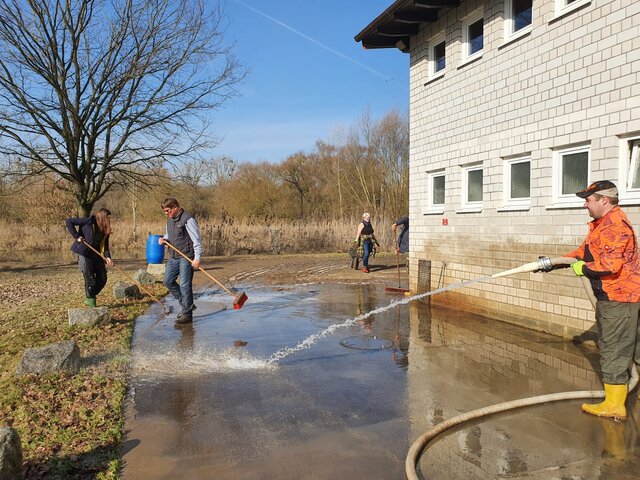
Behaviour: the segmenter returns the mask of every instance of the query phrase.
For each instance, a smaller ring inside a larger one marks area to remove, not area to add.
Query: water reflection
[[[552,337],[448,310],[433,308],[430,317],[422,317],[420,312],[411,310],[411,336],[408,386],[413,439],[441,421],[478,408],[514,399],[553,392],[602,389],[589,360],[575,346]],[[638,404],[633,398],[635,416],[620,428],[613,422],[581,414],[579,407],[581,401],[559,402],[512,411],[464,424],[437,438],[424,452],[419,465],[426,478],[462,478],[466,479],[521,478],[551,479],[564,478],[587,480],[605,478],[633,478],[640,464],[640,455],[633,443],[625,440],[630,437],[638,438]]]
[[[229,300],[214,291],[201,296],[192,327],[174,330],[172,317],[155,324],[154,313],[139,319],[134,340],[135,402],[127,421],[128,440],[139,440],[138,446],[126,453],[123,480],[189,478],[228,480],[255,478],[297,479],[302,478],[404,478],[404,459],[412,440],[437,423],[467,411],[521,397],[561,391],[598,389],[601,383],[582,350],[556,338],[450,310],[440,309],[416,302],[374,314],[361,324],[347,322],[394,299],[374,286],[321,286],[278,291],[251,289],[251,300],[240,310],[216,310],[206,305]],[[620,428],[610,422],[581,414],[578,401],[542,405],[471,422],[449,432],[427,449],[419,467],[429,479],[559,478],[558,471],[573,479],[624,478],[640,466],[638,447],[638,409],[634,399],[629,421]],[[320,331],[339,324],[343,327],[286,357],[269,368],[266,359],[281,348],[296,345]],[[357,350],[340,344],[344,338],[389,339],[390,348]],[[236,339],[247,341],[246,348],[233,348]]]

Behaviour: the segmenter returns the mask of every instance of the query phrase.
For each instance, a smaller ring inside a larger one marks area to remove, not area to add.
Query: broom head
[[[392,293],[404,294],[408,292],[409,292],[409,290],[401,288],[391,287],[385,287],[385,292]]]
[[[247,295],[243,292],[241,292],[236,298],[233,303],[233,309],[240,309],[248,299]]]

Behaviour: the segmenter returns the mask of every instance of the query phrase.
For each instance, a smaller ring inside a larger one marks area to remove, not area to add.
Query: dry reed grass
[[[330,220],[322,222],[313,222],[269,221],[262,223],[253,223],[230,221],[219,223],[208,221],[200,222],[204,256],[225,256],[239,254],[325,253],[346,251],[353,241],[359,220],[348,222]],[[27,252],[48,251],[57,252],[69,250],[71,239],[63,225],[49,225],[45,228],[21,223],[0,223],[0,252]],[[140,222],[134,227],[133,222],[114,220],[110,246],[115,257],[144,256],[148,234],[163,234],[165,230],[164,223]],[[390,226],[394,220],[378,220],[372,222],[376,230],[376,235],[383,249],[387,251],[393,250],[393,233]]]

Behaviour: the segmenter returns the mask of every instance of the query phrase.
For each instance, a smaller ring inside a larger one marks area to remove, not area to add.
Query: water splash
[[[347,320],[342,323],[332,325],[321,331],[310,336],[295,346],[291,347],[286,347],[275,352],[264,362],[268,366],[278,362],[288,356],[301,350],[309,348],[319,340],[328,336],[340,329],[350,327],[355,325],[360,321],[368,318],[373,315],[387,311],[399,305],[403,305],[432,295],[456,288],[459,288],[470,284],[480,282],[492,278],[491,276],[486,276],[458,283],[420,294],[393,301],[387,305],[375,309],[353,318]]]
[[[201,348],[190,350],[179,348],[174,348],[167,351],[157,352],[151,345],[149,349],[141,348],[134,358],[133,368],[139,375],[143,373],[148,375],[159,376],[167,375],[172,376],[179,372],[182,376],[199,375],[206,373],[231,371],[264,369],[270,367],[264,359],[257,359],[243,349],[233,348],[221,349]]]

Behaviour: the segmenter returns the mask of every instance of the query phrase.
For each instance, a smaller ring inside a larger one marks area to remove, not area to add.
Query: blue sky
[[[337,128],[348,128],[368,110],[376,119],[395,108],[404,112],[408,111],[409,91],[408,82],[409,56],[396,49],[365,50],[353,37],[390,5],[393,0],[321,0],[314,2],[302,2],[298,0],[226,0],[225,11],[229,21],[225,39],[235,44],[234,52],[239,61],[250,70],[248,78],[237,88],[241,96],[233,98],[214,114],[214,134],[222,140],[213,152],[214,156],[227,155],[238,161],[262,161],[279,162],[297,151],[311,152],[317,140],[330,141]]]

